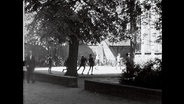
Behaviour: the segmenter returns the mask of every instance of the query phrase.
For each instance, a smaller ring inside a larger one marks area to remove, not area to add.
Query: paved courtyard
[[[26,81],[24,81],[23,86],[24,86],[23,90],[24,98],[24,104],[161,104],[161,101],[149,100],[136,100],[119,97],[108,95],[94,93],[84,90],[84,81],[85,79],[104,80],[118,81],[118,77],[121,73],[121,70],[114,67],[105,66],[107,67],[105,67],[99,66],[98,69],[94,69],[94,75],[86,75],[87,71],[88,71],[88,67],[85,69],[87,69],[84,73],[84,75],[79,74],[79,75],[78,82],[79,87],[77,88],[70,88],[59,85],[43,82],[37,82],[33,84],[27,84]],[[63,75],[62,69],[64,69],[64,67],[54,67],[53,70],[53,74],[56,74]],[[37,71],[45,73],[48,73],[47,70],[49,68],[36,68],[36,72]],[[79,70],[79,73],[81,72],[83,68]]]
[[[103,75],[108,74],[120,74],[122,70],[123,69],[126,67],[120,67],[122,68],[118,67],[106,66],[95,66],[93,69],[93,74],[97,74],[95,75],[101,74],[105,74]],[[55,74],[61,74],[63,73],[59,73],[57,72],[62,72],[65,67],[52,67],[52,72],[53,70]],[[38,67],[40,68],[35,68],[36,71],[43,71],[43,70],[47,71],[48,69],[48,67]],[[88,70],[89,70],[89,66],[86,66],[84,73],[84,75],[87,74]],[[78,72],[80,75],[83,70],[83,68],[82,66]],[[56,72],[58,73],[55,73]]]

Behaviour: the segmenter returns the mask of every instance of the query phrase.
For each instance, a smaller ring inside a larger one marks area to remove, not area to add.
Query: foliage
[[[122,75],[119,80],[121,84],[129,84],[139,86],[151,88],[159,88],[160,90],[161,86],[161,80],[162,82],[161,76],[162,62],[161,60],[156,58],[155,60],[151,60],[145,63],[143,67],[142,66],[142,69],[140,65],[134,65],[133,72],[134,70],[134,72],[133,76],[131,73],[124,72],[126,73],[122,73]]]
[[[94,44],[98,43],[107,38],[109,38],[111,42],[127,39],[132,39],[136,37],[137,30],[138,30],[137,21],[142,12],[140,1],[138,0],[84,0],[25,0],[25,8],[26,14],[33,14],[33,16],[30,16],[34,19],[26,25],[27,32],[27,36],[26,40],[31,40],[30,42],[34,42],[30,38],[32,38],[35,42],[33,43],[38,43],[47,47],[51,43],[55,44],[69,42],[70,47],[69,48],[69,58],[71,58],[70,62],[72,67],[71,70],[75,69],[76,65],[78,50],[78,45],[79,41],[85,43],[90,43]],[[127,29],[127,24],[130,23],[130,29]],[[121,8],[119,13],[117,7]],[[131,51],[131,56],[133,55],[133,51]]]
[[[143,5],[143,11],[145,12],[149,12],[150,11],[152,15],[157,19],[153,21],[153,24],[156,30],[160,31],[160,35],[156,38],[158,38],[156,42],[162,43],[160,42],[162,42],[162,0],[145,0],[140,4]]]
[[[120,4],[116,7],[120,8],[119,13],[118,11],[118,15],[120,19],[118,21],[117,25],[118,29],[118,33],[117,35],[113,35],[109,37],[110,42],[116,42],[128,39],[132,39],[131,40],[134,38],[135,34],[138,30],[138,23],[136,23],[139,18],[139,17],[142,13],[141,5],[139,1],[140,0],[120,0],[119,2]]]
[[[41,2],[38,0],[25,0],[26,4],[26,11],[29,12],[36,12],[34,19],[28,27],[29,33],[33,35],[36,34],[40,36],[40,39],[47,37],[51,39],[60,43],[67,41],[72,41],[71,37],[76,37],[76,39],[81,41],[84,42],[89,42],[94,43],[99,42],[104,39],[108,35],[106,31],[114,33],[113,34],[117,33],[115,29],[115,27],[114,23],[117,17],[115,5],[116,5],[116,2],[112,1],[102,0],[95,1],[97,0],[43,0],[46,2]]]
[[[161,4],[162,0],[144,0],[141,3],[140,0],[114,0],[116,1],[108,0],[51,0],[25,0],[25,4],[26,4],[25,8],[26,14],[31,13],[35,14],[32,16],[33,20],[27,27],[29,32],[28,34],[35,37],[37,41],[42,41],[46,42],[41,38],[49,37],[49,41],[55,41],[61,43],[67,41],[71,41],[71,36],[76,36],[78,40],[85,42],[97,43],[103,40],[108,37],[111,42],[115,42],[123,40],[129,38],[133,38],[131,32],[138,30],[138,25],[136,22],[139,18],[139,17],[143,12],[148,11],[152,9],[156,12],[159,17],[155,23],[155,27],[160,31],[162,27],[162,8]],[[132,22],[131,26],[135,26],[133,31],[127,30],[127,24]],[[158,42],[163,36],[159,36]],[[119,7],[119,12],[117,11]]]
[[[44,57],[40,57],[39,60],[36,61],[36,66],[39,67],[48,67],[49,66],[49,62],[48,57],[50,56],[46,56]],[[52,59],[52,66],[64,66],[64,60],[59,56],[55,57],[57,58]]]
[[[69,66],[66,75],[69,75],[76,76],[77,59],[79,42],[90,43],[95,44],[100,42],[105,39],[109,36],[109,34],[116,36],[117,36],[118,32],[118,24],[122,23],[126,25],[124,21],[128,21],[122,19],[118,17],[118,15],[116,11],[117,1],[109,0],[25,0],[25,9],[26,13],[35,13],[33,21],[27,26],[28,32],[29,30],[28,34],[32,36],[39,37],[37,41],[42,41],[45,39],[44,43],[45,42],[51,41],[57,43],[69,42],[69,57],[68,55],[70,65]],[[123,34],[120,35],[123,36]],[[125,28],[127,27],[122,27]]]

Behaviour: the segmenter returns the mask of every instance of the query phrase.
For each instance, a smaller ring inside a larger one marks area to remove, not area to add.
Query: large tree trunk
[[[134,66],[135,49],[135,44],[136,36],[135,32],[136,24],[136,18],[134,17],[134,13],[135,1],[134,0],[130,0],[131,5],[130,10],[130,29],[132,37],[130,40],[130,54],[131,62]]]
[[[72,35],[71,40],[73,41],[69,42],[69,52],[68,57],[67,68],[67,72],[64,74],[67,76],[77,76],[78,75],[77,72],[77,64],[78,52],[79,42],[74,35],[73,37]]]
[[[131,38],[130,43],[130,52],[131,64],[134,65],[135,54],[136,44],[136,40],[134,39],[132,40]],[[136,37],[137,36],[133,37],[136,38]],[[135,35],[136,35],[136,34],[135,33]]]
[[[135,26],[136,28],[135,24],[136,23],[132,24],[131,28],[131,32],[133,33],[131,33],[133,37],[134,38],[130,39],[130,56],[132,63],[133,64],[134,64],[135,52],[136,46],[137,42],[136,44],[137,34],[135,32]]]
[[[131,64],[134,65],[134,61],[135,53],[135,49],[133,41],[131,39],[130,44],[130,52]]]

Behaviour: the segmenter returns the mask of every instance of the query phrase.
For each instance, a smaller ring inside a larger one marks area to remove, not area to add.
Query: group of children
[[[93,58],[91,53],[89,56],[88,63],[89,61],[89,69],[87,74],[89,74],[90,73],[90,69],[91,71],[91,75],[93,75],[93,67],[95,63]],[[77,72],[83,65],[83,70],[81,74],[83,75],[83,71],[84,72],[87,61],[87,59],[83,56],[82,55],[80,65],[78,69],[77,68]]]
[[[83,70],[81,74],[83,75],[84,72],[87,64],[89,65],[89,69],[87,74],[89,75],[89,74],[91,70],[91,75],[93,75],[93,68],[95,64],[94,58],[93,58],[92,54],[89,54],[89,58],[88,59],[84,56],[81,57],[79,68],[78,67],[77,72],[82,66],[83,68]],[[129,63],[130,57],[130,56],[127,52],[126,57],[124,61],[125,65],[126,63],[126,67],[127,71],[128,69],[132,69],[128,67],[132,65],[129,65],[130,61]],[[48,71],[51,75],[52,74],[51,71],[52,64],[52,60],[50,56],[49,59],[49,67]],[[117,66],[120,66],[121,69],[121,66],[120,61],[121,63],[120,58],[117,57],[117,63],[118,61],[116,68],[117,70]],[[65,64],[68,63],[66,60]],[[68,69],[65,69],[62,71],[66,70]],[[68,66],[66,65],[65,65],[66,67]],[[118,56],[120,56],[119,54]]]
[[[89,57],[88,61],[86,57],[85,59],[85,56],[82,56],[80,61],[80,65],[78,69],[77,68],[77,72],[82,66],[84,68],[82,72],[82,76],[84,71],[85,69],[85,65],[86,67],[87,62],[89,62],[89,69],[88,74],[89,74],[91,70],[91,75],[93,75],[93,69],[94,63],[95,65],[94,58],[93,59],[92,54],[90,54]],[[51,57],[48,58],[49,62],[48,60],[49,64],[48,73],[52,74],[51,71],[52,61]],[[66,65],[65,65],[66,67],[68,66]],[[66,61],[65,64],[67,63]],[[66,69],[65,68],[65,70],[66,70]]]

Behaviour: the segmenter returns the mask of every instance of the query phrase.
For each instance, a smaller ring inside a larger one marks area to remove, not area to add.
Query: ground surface
[[[78,83],[79,87],[77,88],[70,88],[58,85],[42,82],[37,82],[33,84],[27,84],[26,81],[24,81],[23,86],[24,86],[23,90],[24,98],[24,104],[161,104],[161,101],[149,100],[135,100],[119,97],[101,94],[89,92],[85,90],[84,89],[84,80],[86,79],[99,80],[110,81],[114,81],[114,83],[117,83],[118,79],[118,77],[122,71],[115,68],[114,69],[109,67],[99,67],[99,69],[98,70],[94,70],[94,75],[85,75],[87,74],[81,75],[79,73]],[[57,74],[62,75],[65,73],[63,71],[62,73],[62,68],[58,68],[57,67],[53,68],[53,74]],[[36,71],[38,71],[43,73],[47,73],[47,68],[36,68]],[[109,72],[114,72],[112,73]],[[118,72],[119,70],[119,74]]]

